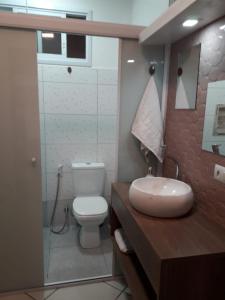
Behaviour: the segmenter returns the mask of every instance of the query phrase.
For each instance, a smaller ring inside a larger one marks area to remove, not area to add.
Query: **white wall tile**
[[[116,168],[116,149],[115,145],[116,141],[117,115],[117,70],[95,70],[88,68],[72,67],[72,74],[68,74],[66,66],[43,65],[39,65],[39,91],[41,130],[42,156],[43,174],[42,178],[43,186],[43,199],[51,200],[51,204],[55,198],[57,179],[57,168],[59,164],[64,164],[64,169],[62,183],[62,190],[60,198],[61,203],[74,198],[71,164],[74,161],[95,161],[104,162],[106,167],[105,194],[106,198],[110,196],[111,183],[116,180],[115,172]],[[98,79],[99,85],[97,85],[97,71],[98,73]],[[63,219],[63,210],[60,215]],[[46,164],[44,161],[44,154],[46,158]]]
[[[42,172],[42,200],[43,202],[47,201],[47,191],[46,189],[47,177],[45,172]]]
[[[61,187],[60,191],[59,200],[68,199],[73,199],[74,195],[73,184],[73,180],[72,173],[63,173],[63,177],[61,177]],[[55,200],[57,184],[57,174],[53,173],[47,173],[47,199],[48,201]]]
[[[44,144],[42,144],[41,147],[41,166],[42,182],[42,201],[46,201],[47,196],[46,191],[46,149]]]
[[[97,72],[95,69],[82,67],[71,66],[73,72],[69,74],[67,70],[69,66],[49,65],[43,65],[43,80],[46,82],[63,82],[67,83],[71,82],[75,83],[92,84],[97,84]]]
[[[81,143],[97,143],[97,117],[95,116],[62,115],[46,114],[46,143],[51,144],[60,144]]]
[[[117,97],[117,85],[99,85],[98,88],[98,113],[101,114],[110,115],[117,114],[118,105],[117,102],[118,102]]]
[[[38,81],[43,81],[43,69],[41,64],[38,64]]]
[[[104,163],[107,170],[108,171],[114,171],[115,169],[116,163],[116,159],[115,150],[116,152],[115,144],[98,144],[98,148],[97,159],[98,162],[102,162]]]
[[[116,85],[118,81],[118,71],[116,70],[98,70],[98,84],[109,84]]]
[[[58,83],[57,82],[53,83],[50,83],[44,83],[44,95],[45,113],[66,114],[97,114],[97,85],[84,84]]]
[[[105,186],[104,193],[105,197],[107,197],[111,195],[111,184],[116,181],[116,176],[115,171],[107,171],[106,173],[105,182]]]
[[[117,117],[115,116],[99,116],[98,119],[98,143],[115,143],[116,138],[117,122]]]
[[[45,144],[41,144],[41,166],[42,172],[44,172],[46,167],[46,149]]]
[[[58,204],[56,214],[55,213],[54,225],[58,226],[59,225],[63,225],[65,220],[65,217],[64,208],[67,206],[71,207],[71,200],[69,199],[63,199],[58,202]],[[45,222],[45,226],[49,226],[52,214],[54,203],[54,202],[52,199],[51,201],[47,201],[46,204],[45,208],[46,210]],[[71,215],[70,222],[74,219],[73,215],[72,217]]]
[[[45,116],[44,114],[40,114],[40,137],[41,145],[45,144],[46,140],[46,136],[44,135],[46,135],[45,128]]]
[[[38,84],[38,91],[39,107],[39,113],[44,113],[44,101],[43,92],[44,94],[43,82],[39,81]]]
[[[59,144],[55,145],[46,145],[47,170],[47,172],[57,172],[57,168],[60,163],[64,166],[63,171],[66,172],[70,172],[72,171],[71,166],[74,161],[80,162],[93,161],[94,163],[97,159],[97,144],[78,144],[74,145],[74,144],[70,145],[66,144]]]

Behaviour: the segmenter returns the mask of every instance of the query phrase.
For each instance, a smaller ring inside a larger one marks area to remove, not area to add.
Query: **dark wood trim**
[[[127,282],[132,294],[132,299],[137,300],[155,300],[156,298],[156,294],[155,296],[154,291],[147,280],[143,279],[144,272],[142,272],[142,276],[141,277],[140,266],[138,269],[138,265],[137,260],[134,254],[123,254],[119,249],[113,237],[113,245],[114,251],[115,251],[119,261],[121,268],[122,266],[124,276],[125,276]]]

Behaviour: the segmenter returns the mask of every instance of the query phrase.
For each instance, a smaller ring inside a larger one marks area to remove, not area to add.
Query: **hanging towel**
[[[163,160],[163,151],[162,147],[163,143],[163,124],[162,117],[160,109],[159,97],[155,81],[154,76],[151,76],[144,93],[137,112],[133,123],[131,132],[137,139],[157,157],[160,162],[164,161]]]

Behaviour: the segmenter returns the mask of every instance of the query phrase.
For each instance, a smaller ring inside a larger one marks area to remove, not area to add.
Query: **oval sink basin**
[[[176,180],[162,177],[154,177],[146,176],[146,177],[137,179],[132,182],[129,192],[129,199],[132,206],[139,211],[145,214],[152,216],[166,218],[177,217],[181,216],[185,214],[192,208],[194,200],[193,193],[191,187],[187,184],[181,181]]]

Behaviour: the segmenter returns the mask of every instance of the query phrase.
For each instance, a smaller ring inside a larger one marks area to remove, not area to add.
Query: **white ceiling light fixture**
[[[42,38],[47,38],[51,39],[54,38],[54,33],[47,32],[43,32],[45,33],[42,33]]]
[[[135,60],[133,59],[129,59],[128,58],[127,63],[135,63]]]
[[[187,20],[183,22],[182,26],[185,27],[191,27],[195,26],[199,23],[198,19],[187,19]]]

